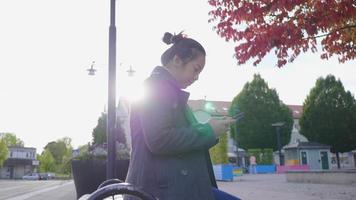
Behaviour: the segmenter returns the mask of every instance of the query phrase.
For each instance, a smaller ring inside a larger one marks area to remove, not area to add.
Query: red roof
[[[303,106],[299,105],[287,105],[292,112],[294,120],[295,119],[299,119],[301,117],[303,110]]]

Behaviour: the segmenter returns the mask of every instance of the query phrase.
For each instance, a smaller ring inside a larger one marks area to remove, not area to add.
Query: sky
[[[64,137],[70,137],[74,148],[92,141],[91,133],[107,104],[108,45],[109,15],[110,2],[101,0],[0,0],[0,132],[11,132],[24,141],[26,147],[35,147],[39,154],[48,142],[55,141]],[[140,85],[155,66],[160,65],[160,56],[169,46],[160,41],[165,32],[178,33],[183,30],[188,36],[197,40],[205,47],[207,54],[205,68],[196,83],[187,89],[191,94],[189,99],[200,99],[230,101],[241,91],[245,83],[251,81],[254,73],[259,73],[269,86],[276,89],[281,100],[287,105],[302,105],[311,88],[314,87],[316,79],[331,74],[341,80],[346,90],[356,95],[356,61],[350,61],[341,65],[335,57],[328,60],[321,60],[319,53],[303,53],[293,62],[281,68],[276,67],[276,58],[269,54],[256,68],[250,63],[238,66],[233,56],[234,44],[219,37],[213,29],[214,24],[208,22],[208,12],[212,9],[205,0],[182,0],[178,1],[166,0],[141,1],[125,0],[116,0],[117,52],[117,101],[121,96],[134,98],[140,94]],[[96,76],[89,76],[87,70],[95,60]],[[130,78],[126,72],[130,66],[137,72]]]

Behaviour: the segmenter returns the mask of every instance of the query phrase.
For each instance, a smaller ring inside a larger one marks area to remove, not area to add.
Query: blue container
[[[244,175],[243,174],[243,168],[235,166],[233,168],[233,176],[235,177]]]
[[[256,165],[256,172],[259,173],[275,173],[276,171],[276,166],[274,165]]]
[[[221,181],[233,181],[233,165],[231,164],[222,164],[218,165],[213,165],[213,169],[216,180]]]

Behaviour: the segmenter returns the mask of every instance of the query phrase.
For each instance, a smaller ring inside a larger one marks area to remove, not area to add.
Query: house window
[[[307,165],[308,164],[307,159],[307,152],[303,151],[301,153],[301,164],[303,165]]]

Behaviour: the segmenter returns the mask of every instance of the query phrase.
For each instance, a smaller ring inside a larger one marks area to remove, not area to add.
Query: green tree
[[[247,151],[249,156],[255,156],[257,164],[265,165],[269,165],[273,163],[273,149],[268,148],[266,149],[248,149],[248,151]]]
[[[70,173],[70,161],[72,152],[71,139],[68,137],[64,137],[64,138],[53,141],[49,143],[45,146],[45,150],[48,150],[52,155],[54,159],[55,163],[57,167],[56,172],[65,173]]]
[[[55,161],[51,153],[48,149],[45,149],[42,153],[42,154],[38,156],[38,159],[40,163],[39,168],[40,172],[55,172]]]
[[[7,145],[7,146],[11,146],[24,147],[24,143],[21,139],[17,138],[17,136],[13,133],[4,133],[4,135],[2,137]]]
[[[333,75],[329,75],[325,78],[318,78],[314,87],[312,88],[303,105],[303,114],[300,119],[301,133],[306,136],[309,140],[326,144],[331,145],[331,151],[336,153],[338,166],[340,169],[339,156],[338,152],[344,152],[352,150],[356,148],[356,103],[352,94],[348,91],[346,92],[340,80],[336,80]]]
[[[61,172],[65,174],[71,174],[71,161],[72,157],[71,153],[69,156],[69,154],[65,154],[62,161],[60,173]]]
[[[84,145],[82,145],[78,147],[79,151],[79,156],[81,156],[87,154],[88,154],[89,150],[90,143]]]
[[[219,138],[219,143],[213,147],[209,150],[211,157],[212,163],[215,164],[224,164],[228,163],[228,157],[227,153],[228,149],[228,145],[227,144],[228,138],[227,134],[226,134]]]
[[[106,125],[107,127],[107,114],[103,112],[100,117],[99,117],[97,126],[94,128],[92,133],[93,139],[93,144],[103,144],[107,142]],[[123,121],[118,120],[117,122],[118,124],[115,131],[116,135],[115,136],[116,140],[124,146],[127,146],[125,134],[123,127],[122,128]]]
[[[73,148],[71,144],[71,138],[67,137],[65,137],[61,139],[58,141],[62,141],[65,144],[66,148],[66,150],[62,158],[62,162],[60,166],[61,168],[61,172],[65,174],[70,174],[71,172],[71,164],[72,154]]]
[[[93,139],[93,144],[101,144],[106,143],[106,134],[107,118],[107,114],[103,112],[100,117],[99,117],[97,126],[94,128],[92,133]]]
[[[255,74],[252,81],[245,84],[243,89],[233,100],[229,112],[233,112],[237,108],[244,113],[244,118],[238,121],[236,125],[232,129],[232,136],[239,146],[246,149],[261,148],[263,149],[268,148],[278,149],[276,132],[275,128],[271,126],[271,124],[282,121],[286,123],[281,129],[281,144],[284,145],[288,143],[290,138],[290,133],[293,123],[292,113],[288,107],[281,102],[275,89],[270,89],[265,81],[261,77],[259,74]]]
[[[7,159],[8,155],[8,150],[5,140],[2,138],[0,138],[0,167],[2,166],[4,161]]]
[[[66,147],[64,142],[51,141],[53,142],[49,142],[45,147],[52,155],[55,161],[56,165],[60,165],[62,162],[63,157],[66,151]]]

